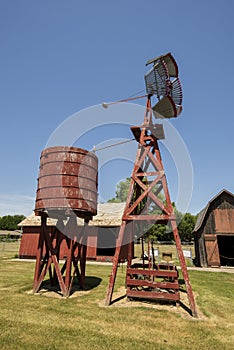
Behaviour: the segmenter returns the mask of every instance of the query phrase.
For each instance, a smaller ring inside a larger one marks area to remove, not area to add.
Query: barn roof
[[[11,231],[7,230],[0,230],[0,236],[21,236],[21,231],[19,230],[15,230]]]
[[[89,222],[89,226],[120,226],[121,224],[123,212],[125,207],[125,203],[99,203],[97,209],[97,215],[92,218],[94,219]],[[37,216],[33,213],[17,225],[21,227],[28,226],[40,226],[41,224],[41,217]],[[47,220],[47,225],[50,226],[55,226],[57,222],[57,219],[49,218]],[[84,220],[80,218],[77,218],[77,221],[78,225],[83,226],[84,222]]]
[[[205,218],[211,204],[219,197],[224,193],[225,193],[233,197],[234,199],[234,195],[232,193],[225,189],[223,189],[209,201],[205,207],[199,212],[195,226],[193,232],[195,232],[199,230]]]

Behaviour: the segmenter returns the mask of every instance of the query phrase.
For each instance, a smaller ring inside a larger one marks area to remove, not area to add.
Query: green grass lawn
[[[234,300],[233,296],[234,284],[234,274],[228,273],[189,271],[191,282],[196,298],[201,318],[195,319],[185,312],[178,312],[178,307],[154,308],[147,304],[136,303],[136,307],[132,302],[116,303],[109,307],[104,307],[103,302],[105,298],[111,266],[97,265],[88,264],[86,281],[87,291],[81,292],[79,296],[67,298],[49,297],[48,293],[28,294],[32,287],[35,262],[0,259],[0,349],[33,349],[93,349],[170,349],[233,350],[234,346]],[[124,286],[125,268],[119,267],[115,288],[116,292]]]
[[[20,247],[20,242],[19,240],[17,241],[10,241],[6,242],[0,241],[0,260],[5,259],[7,259],[18,256],[19,249]]]

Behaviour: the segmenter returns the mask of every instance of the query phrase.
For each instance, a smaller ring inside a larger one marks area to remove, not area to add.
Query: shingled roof
[[[122,217],[125,206],[125,203],[99,203],[97,209],[97,215],[92,218],[94,219],[89,222],[90,226],[120,226],[122,221]],[[18,224],[19,227],[30,226],[41,226],[41,217],[37,216],[33,213]],[[47,222],[47,226],[56,226],[57,222],[57,219],[49,218],[48,217]],[[77,217],[77,221],[78,225],[83,226],[84,220]]]

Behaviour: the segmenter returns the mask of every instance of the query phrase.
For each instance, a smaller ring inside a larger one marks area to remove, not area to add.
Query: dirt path
[[[219,272],[234,273],[234,267],[222,267],[224,266],[218,267],[197,267],[193,266],[195,267],[187,267],[188,270],[191,270],[203,272]],[[86,264],[95,265],[112,266],[112,262],[106,262],[90,261],[86,261]],[[32,262],[36,262],[36,260],[34,259],[22,259],[16,258],[14,259],[8,259],[11,261]],[[180,265],[176,267],[179,269],[181,269]],[[122,264],[125,265],[126,265],[126,263]],[[61,261],[62,263],[62,260]]]
[[[192,270],[199,271],[204,272],[202,271],[213,272],[219,272],[234,273],[234,267],[187,267],[188,270]],[[178,269],[182,268],[179,265]]]

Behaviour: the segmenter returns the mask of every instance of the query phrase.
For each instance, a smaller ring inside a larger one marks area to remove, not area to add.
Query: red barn
[[[126,203],[105,203],[103,204],[98,204],[98,213],[89,223],[87,235],[87,259],[90,259],[100,261],[112,261],[115,252],[116,242],[119,230],[121,224],[123,211]],[[41,217],[33,214],[32,215],[23,220],[19,225],[22,229],[22,238],[20,246],[19,255],[20,258],[35,258],[37,249],[41,222]],[[56,219],[47,218],[48,231],[50,232],[57,223]],[[61,246],[60,251],[60,259],[64,258],[67,254],[65,241]],[[127,259],[127,246],[123,246],[121,259]],[[77,217],[78,226],[83,226],[83,220]]]
[[[197,264],[204,267],[209,266],[234,266],[234,195],[230,192],[226,190],[223,190],[209,201],[205,208],[199,213],[194,230],[194,238],[196,258]]]

